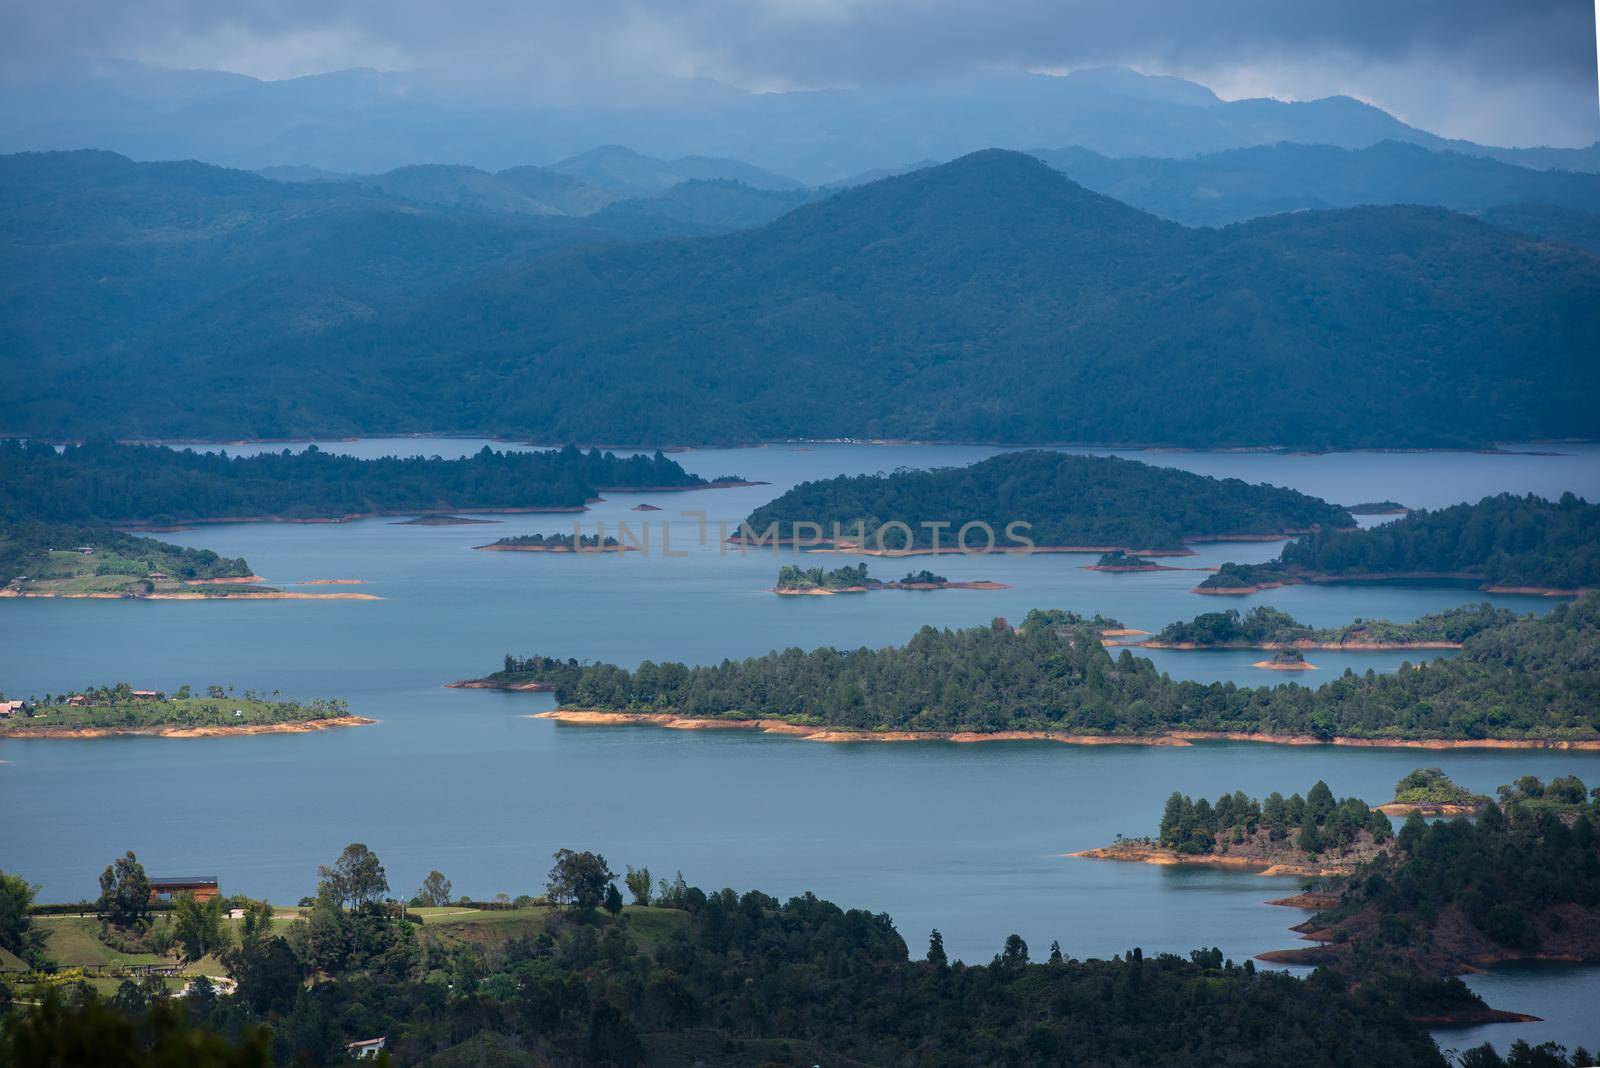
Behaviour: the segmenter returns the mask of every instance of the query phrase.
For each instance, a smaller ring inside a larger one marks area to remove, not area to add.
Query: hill
[[[28,433],[65,433],[96,425],[126,436],[269,437],[311,432],[489,430],[561,440],[674,443],[841,437],[1294,446],[1475,446],[1491,440],[1600,435],[1593,406],[1600,370],[1587,356],[1600,324],[1600,261],[1436,209],[1397,207],[1291,214],[1214,231],[1186,229],[1084,189],[1024,154],[992,151],[840,193],[754,229],[725,236],[588,250],[479,278],[358,321],[249,348],[239,339],[266,336],[224,292],[191,322],[162,336],[159,384],[130,355],[41,367],[11,417]],[[369,251],[348,236],[327,254],[336,263]],[[440,226],[482,226],[478,217],[454,215]],[[82,278],[62,279],[63,294],[82,288]],[[574,220],[526,219],[542,227]]]
[[[798,190],[801,183],[739,160],[696,156],[689,156],[673,160],[655,159],[619,145],[606,145],[554,163],[547,169],[625,198],[654,196],[686,181],[733,181],[764,190]]]
[[[957,551],[958,532],[967,524],[983,524],[993,534],[974,529],[968,547],[1022,548],[1022,538],[1039,547],[1113,548],[1183,552],[1187,542],[1238,536],[1251,537],[1304,531],[1315,526],[1353,527],[1356,521],[1342,509],[1296,491],[1234,479],[1220,479],[1113,457],[1082,456],[1048,451],[1026,451],[999,455],[964,468],[839,477],[803,483],[750,513],[738,535],[747,539],[771,531],[783,541],[806,535],[804,523],[816,524],[819,539],[852,541],[874,551],[905,549]]]
[[[1600,214],[1600,174],[1531,169],[1488,158],[1425,148],[1416,144],[1387,141],[1363,149],[1345,149],[1332,146],[1282,143],[1177,159],[1142,157],[1111,158],[1080,147],[1031,153],[1086,187],[1166,218],[1188,225],[1218,226],[1274,213],[1378,204],[1423,204],[1474,213],[1522,202]]]

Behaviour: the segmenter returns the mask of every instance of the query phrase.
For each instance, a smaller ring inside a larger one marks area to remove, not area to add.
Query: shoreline
[[[1414,812],[1426,816],[1448,816],[1477,814],[1486,807],[1487,801],[1480,803],[1470,804],[1435,802],[1390,802],[1372,807],[1388,816],[1408,816]]]
[[[1278,877],[1328,877],[1345,875],[1355,870],[1358,863],[1323,865],[1292,861],[1275,861],[1230,856],[1226,854],[1182,854],[1157,846],[1131,845],[1113,846],[1088,849],[1064,854],[1066,858],[1090,859],[1152,864],[1159,866],[1208,866],[1250,870],[1259,876]]]
[[[49,726],[33,729],[0,731],[0,740],[18,738],[83,739],[134,736],[172,738],[196,738],[270,734],[313,733],[335,728],[374,725],[379,720],[357,715],[348,715],[321,719],[264,724],[185,726],[178,725],[118,727],[63,727]]]
[[[1417,650],[1453,650],[1463,648],[1461,643],[1442,641],[1423,641],[1396,643],[1370,642],[1317,642],[1309,640],[1300,640],[1295,642],[1225,643],[1202,645],[1191,642],[1130,642],[1117,644],[1125,647],[1185,651],[1279,651],[1293,649],[1320,651],[1342,651],[1367,652]]]
[[[1317,666],[1303,660],[1296,662],[1279,662],[1275,660],[1262,660],[1251,663],[1253,668],[1266,670],[1296,672],[1318,670]]]
[[[554,686],[548,683],[536,682],[501,682],[486,678],[458,680],[445,684],[445,688],[494,690],[506,692],[553,692]]]
[[[627,712],[556,708],[528,716],[577,725],[643,725],[685,730],[742,729],[819,741],[865,741],[888,742],[944,741],[966,743],[989,741],[1051,741],[1065,744],[1186,747],[1198,742],[1225,741],[1288,745],[1333,745],[1367,748],[1474,749],[1529,749],[1567,751],[1600,751],[1600,739],[1373,739],[1338,736],[1325,740],[1308,735],[1273,735],[1249,732],[1219,732],[1176,730],[1150,735],[1102,735],[1043,730],[961,731],[872,730],[795,724],[778,718],[719,719],[660,712]],[[550,691],[551,687],[541,683],[496,683],[481,679],[448,684],[452,688]]]
[[[1480,576],[1463,573],[1435,572],[1396,572],[1392,573],[1357,573],[1345,574],[1323,573],[1293,574],[1267,582],[1237,587],[1195,587],[1189,592],[1205,595],[1241,596],[1294,585],[1388,584],[1428,586],[1459,586],[1463,584],[1478,583],[1468,587],[1484,593],[1507,595],[1528,595],[1552,597],[1577,597],[1587,592],[1587,588],[1496,585],[1488,585]]]
[[[174,600],[193,601],[264,600],[382,600],[378,595],[352,592],[318,593],[291,591],[203,592],[187,591],[155,592],[144,594],[113,592],[65,592],[5,589],[0,591],[0,598],[131,600]]]

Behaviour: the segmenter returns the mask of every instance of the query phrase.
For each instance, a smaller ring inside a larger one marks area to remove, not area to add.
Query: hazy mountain
[[[1414,203],[1440,206],[1470,213],[1520,201],[1541,203],[1600,212],[1600,174],[1531,170],[1490,159],[1389,141],[1357,151],[1318,145],[1282,144],[1241,149],[1184,159],[1110,158],[1083,148],[1030,152],[1086,187],[1186,225],[1220,225],[1277,212],[1374,204]]]
[[[1085,189],[1027,155],[993,151],[844,192],[733,235],[576,251],[478,279],[371,319],[251,350],[238,340],[164,345],[159,382],[117,352],[51,379],[12,407],[24,430],[59,431],[96,425],[130,433],[245,435],[372,430],[496,430],[557,439],[684,442],[851,436],[960,440],[1153,442],[1194,445],[1471,445],[1495,439],[1597,434],[1593,340],[1600,330],[1600,259],[1436,208],[1392,207],[1294,213],[1215,230],[1184,228]]]
[[[1196,83],[1111,69],[1056,76],[992,70],[949,81],[808,92],[749,93],[701,80],[644,76],[625,98],[581,91],[530,104],[527,91],[439,83],[423,73],[356,70],[271,82],[203,71],[176,71],[87,61],[44,78],[0,84],[0,148],[9,150],[101,147],[144,159],[198,158],[238,167],[312,166],[339,172],[374,173],[419,163],[454,162],[490,170],[570,158],[598,143],[622,144],[679,166],[695,155],[738,160],[815,185],[923,158],[947,159],[985,147],[1083,146],[1107,155],[1184,157],[1282,141],[1356,148],[1392,139],[1549,167],[1600,170],[1600,149],[1499,150],[1444,140],[1346,96],[1298,103],[1261,99],[1224,101]],[[652,179],[618,159],[575,177],[628,196],[656,192],[687,178],[730,178],[769,188],[761,177],[707,166]]]
[[[1585,249],[1600,256],[1600,213],[1596,213],[1538,203],[1521,203],[1493,207],[1481,213],[1480,217],[1499,226]]]
[[[662,222],[669,222],[685,230],[693,228],[705,234],[722,233],[764,224],[801,205],[826,196],[822,191],[757,189],[736,180],[687,180],[656,196],[630,199],[611,204],[596,215],[596,221],[633,233],[641,233]]]
[[[671,160],[655,159],[618,145],[606,145],[552,164],[550,170],[573,177],[591,186],[609,191],[624,197],[643,197],[658,194],[688,180],[728,180],[741,182],[756,189],[787,190],[800,188],[800,183],[737,160],[697,156]]]
[[[529,166],[514,168],[494,174],[468,166],[435,164],[406,167],[357,179],[360,184],[389,194],[429,204],[480,211],[543,215],[589,215],[617,199],[616,195],[584,183],[568,175],[543,168]]]

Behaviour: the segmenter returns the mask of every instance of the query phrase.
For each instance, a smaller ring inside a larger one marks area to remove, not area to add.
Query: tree
[[[604,903],[605,910],[615,917],[620,913],[623,907],[623,902],[621,894],[614,883],[608,883],[605,890]]]
[[[652,885],[651,874],[647,866],[636,870],[630,864],[626,870],[625,882],[633,898],[633,903],[637,906],[647,906],[651,904]]]
[[[926,959],[931,963],[941,966],[948,964],[948,958],[944,946],[941,932],[936,928],[931,931]]]
[[[1049,964],[1056,965],[1064,963],[1064,959],[1058,939],[1051,942],[1051,948],[1049,958]]]
[[[0,946],[36,967],[45,962],[43,932],[38,929],[30,912],[37,889],[20,876],[0,872]]]
[[[182,949],[184,960],[193,962],[226,946],[226,933],[223,927],[221,901],[214,897],[203,903],[197,901],[192,894],[184,894],[178,899],[174,913],[174,938]]]
[[[420,907],[442,907],[450,904],[452,897],[452,884],[440,871],[431,870],[410,903]]]
[[[385,872],[377,856],[362,843],[353,843],[345,847],[334,867],[319,866],[319,894],[325,893],[344,908],[378,901],[390,889]]]
[[[152,894],[150,883],[144,869],[131,850],[107,867],[100,877],[101,894],[97,907],[101,916],[112,924],[124,927],[149,920]]]
[[[1325,847],[1322,836],[1316,823],[1309,811],[1308,811],[1301,823],[1297,840],[1297,847],[1310,856],[1314,856],[1321,853]]]
[[[268,901],[247,901],[244,906],[239,929],[239,940],[242,947],[257,948],[270,933],[273,921],[273,909]]]
[[[564,848],[553,854],[555,863],[549,875],[547,886],[547,898],[554,903],[568,905],[572,910],[582,914],[592,913],[604,900],[607,886],[617,875],[609,869],[603,856],[592,852],[577,852]]]
[[[1019,934],[1013,933],[1006,938],[1002,951],[995,959],[995,963],[1008,970],[1020,969],[1029,963],[1029,951],[1026,943]]]

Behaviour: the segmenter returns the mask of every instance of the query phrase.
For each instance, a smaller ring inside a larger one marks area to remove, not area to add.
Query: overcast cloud
[[[216,68],[276,79],[355,66],[423,70],[459,79],[494,74],[532,82],[575,78],[612,79],[637,71],[703,76],[757,90],[835,86],[942,77],[989,65],[1054,71],[1108,63],[1194,77],[1229,97],[1259,94],[1301,99],[1337,93],[1357,95],[1437,133],[1500,144],[1583,144],[1598,137],[1593,0],[858,0],[587,0],[563,4],[534,0],[266,0],[9,0],[0,18],[0,63],[15,73],[73,55],[117,56],[170,66]]]

